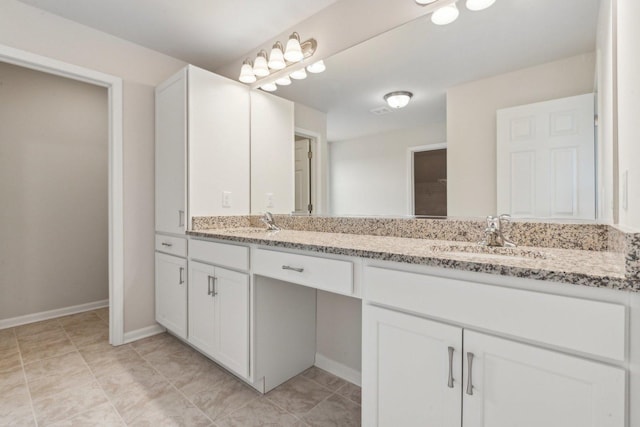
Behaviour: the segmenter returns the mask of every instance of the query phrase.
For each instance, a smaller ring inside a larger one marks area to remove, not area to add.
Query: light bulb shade
[[[397,92],[392,92],[385,95],[384,99],[391,108],[397,109],[406,107],[411,99],[413,95],[411,92],[405,91],[395,91]]]
[[[459,11],[455,3],[442,7],[436,10],[432,15],[431,19],[434,24],[439,25],[445,25],[449,24],[453,22],[457,19],[459,15]]]
[[[311,73],[320,73],[326,70],[326,67],[322,59],[306,67],[307,71]]]
[[[274,83],[269,83],[262,85],[260,88],[265,91],[270,92],[276,91],[277,89],[277,85]]]
[[[300,80],[304,79],[308,76],[307,75],[305,68],[301,68],[297,70],[292,72],[289,76],[291,79]]]
[[[246,59],[241,68],[240,76],[239,77],[239,81],[245,83],[254,83],[256,80],[251,63],[247,60]]]
[[[285,68],[286,66],[282,49],[282,45],[278,41],[273,47],[270,54],[268,64],[269,69],[279,70]]]
[[[415,1],[418,5],[425,6],[435,2],[436,0],[415,0]]]
[[[487,8],[491,6],[495,3],[495,0],[467,0],[466,2],[466,6],[469,10],[474,11],[479,11]]]
[[[287,42],[286,48],[284,53],[284,57],[287,61],[292,62],[297,62],[301,61],[304,57],[300,43],[299,35],[295,31],[289,38]]]
[[[287,86],[291,84],[292,83],[290,78],[288,77],[290,76],[284,76],[278,79],[277,79],[275,83],[280,86]]]
[[[264,77],[269,75],[270,73],[268,66],[265,52],[261,51],[256,58],[254,62],[253,69],[255,76],[260,77]]]

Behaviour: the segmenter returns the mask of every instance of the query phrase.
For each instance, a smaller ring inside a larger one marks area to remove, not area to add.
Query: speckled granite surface
[[[190,231],[188,235],[263,245],[392,261],[519,277],[589,286],[640,291],[640,283],[636,280],[629,280],[625,271],[625,254],[617,252],[536,247],[500,248],[480,248],[474,243],[438,239],[412,238],[364,234],[348,234],[343,231],[339,232],[288,230],[268,232],[262,228],[232,228]],[[284,221],[279,224],[286,227]]]

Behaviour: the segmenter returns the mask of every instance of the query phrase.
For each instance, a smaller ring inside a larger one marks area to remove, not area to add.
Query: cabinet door
[[[155,209],[156,231],[175,233],[184,233],[186,220],[186,132],[187,108],[186,110],[187,88],[186,72],[184,70],[156,88],[156,110],[155,183]]]
[[[625,373],[622,369],[583,359],[470,331],[464,331],[465,356],[464,360],[465,392],[463,400],[464,427],[623,427],[625,423]],[[471,370],[468,361],[468,354],[473,354]],[[471,394],[467,388],[470,379],[472,387]]]
[[[363,363],[362,371],[363,415],[362,426],[393,427],[429,426],[448,427],[461,426],[462,329],[417,317],[371,306],[365,304],[363,311]]]
[[[249,280],[248,275],[216,267],[214,288],[215,314],[214,324],[216,333],[216,351],[214,357],[227,367],[243,377],[247,377],[249,372]]]
[[[209,265],[191,261],[189,263],[189,294],[188,298],[189,304],[189,342],[212,357],[214,357],[216,352],[216,335],[214,326],[215,312],[215,304],[213,292],[213,283],[215,275],[215,268]]]
[[[249,93],[246,85],[189,65],[189,94],[188,99],[189,123],[188,127],[189,141],[189,210],[191,216],[230,215],[245,215],[249,213],[250,194],[250,118]]]
[[[187,328],[187,300],[186,259],[159,253],[156,253],[155,280],[156,307],[156,321],[181,338],[186,338]]]

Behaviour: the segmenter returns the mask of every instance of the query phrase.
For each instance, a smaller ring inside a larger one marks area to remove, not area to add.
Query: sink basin
[[[496,257],[520,258],[533,259],[548,259],[549,255],[540,251],[532,249],[504,247],[492,247],[476,245],[443,245],[441,246],[433,246],[431,249],[435,252],[443,253],[460,254],[477,256]]]

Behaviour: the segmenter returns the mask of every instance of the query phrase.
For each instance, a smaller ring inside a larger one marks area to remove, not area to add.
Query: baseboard
[[[155,335],[162,333],[166,331],[166,329],[158,324],[150,326],[127,332],[124,333],[124,344],[125,344]]]
[[[68,307],[31,314],[0,320],[0,329],[4,329],[54,318],[70,315],[102,308],[109,306],[109,299],[94,302],[72,306]]]
[[[316,353],[315,358],[315,366],[354,384],[360,386],[361,384],[361,372],[328,358],[322,354]]]

